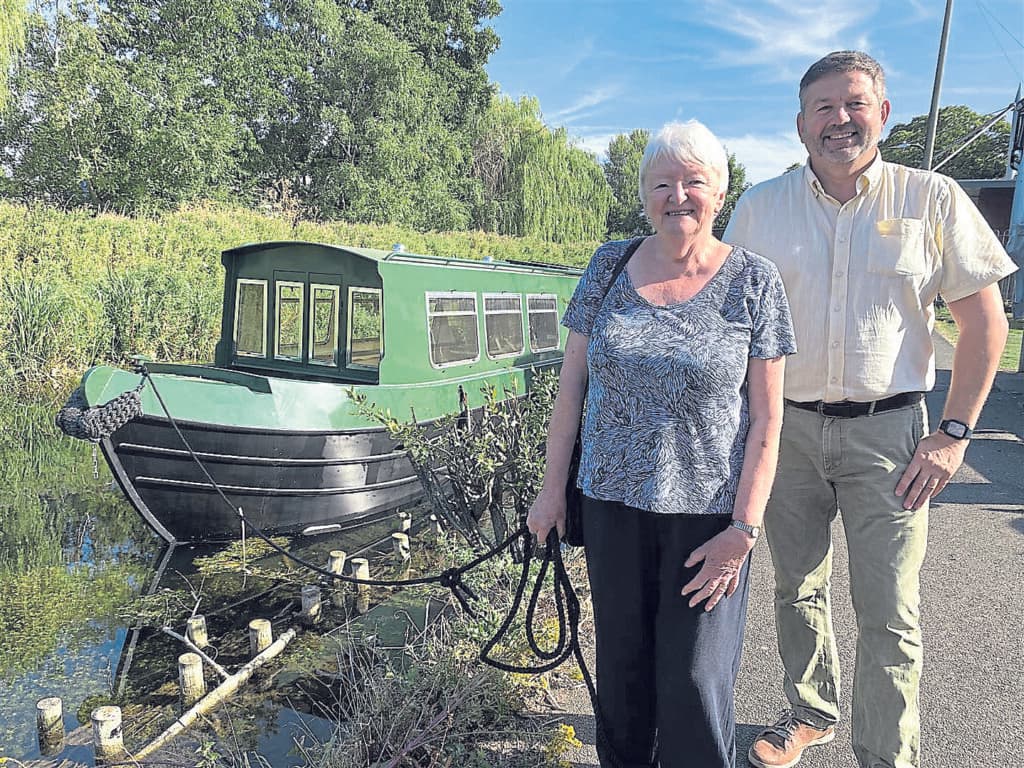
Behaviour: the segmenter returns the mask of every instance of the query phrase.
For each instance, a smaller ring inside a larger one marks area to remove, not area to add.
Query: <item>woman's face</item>
[[[645,211],[657,233],[691,236],[705,230],[710,232],[713,221],[724,203],[725,191],[719,191],[719,179],[713,170],[702,165],[680,161],[663,156],[654,162],[648,172],[645,182],[646,201]]]

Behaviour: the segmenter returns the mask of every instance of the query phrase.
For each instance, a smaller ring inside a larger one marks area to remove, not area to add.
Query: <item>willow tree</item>
[[[575,146],[564,129],[551,129],[542,122],[538,100],[525,98],[517,102],[499,96],[492,103],[490,110],[475,127],[472,174],[482,188],[482,197],[475,210],[474,222],[478,227],[508,235],[537,237],[550,242],[574,242],[598,240],[603,237],[612,194],[600,165],[592,154]]]
[[[26,31],[27,11],[25,0],[0,0],[0,107],[4,106],[9,98],[8,77],[11,68],[23,49]]]

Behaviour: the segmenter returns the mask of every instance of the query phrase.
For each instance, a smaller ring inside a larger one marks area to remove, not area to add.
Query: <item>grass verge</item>
[[[1024,335],[1024,329],[1011,327],[1007,341],[1000,360],[999,370],[1004,371],[1016,372],[1020,358],[1022,342]],[[936,323],[935,328],[946,340],[955,345],[958,338],[958,329],[946,306],[937,306],[936,311]]]

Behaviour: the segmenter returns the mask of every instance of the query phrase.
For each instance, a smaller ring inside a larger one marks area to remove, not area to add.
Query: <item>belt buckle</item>
[[[852,418],[854,415],[854,409],[855,403],[847,401],[842,401],[831,403],[823,401],[818,401],[817,412],[824,417],[831,418]]]
[[[815,409],[819,415],[824,416],[826,415],[824,411],[826,404],[824,400],[818,400]]]

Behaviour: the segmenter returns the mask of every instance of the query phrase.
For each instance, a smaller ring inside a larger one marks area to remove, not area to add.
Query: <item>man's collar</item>
[[[856,186],[858,195],[879,183],[882,173],[882,160],[881,155],[876,146],[876,153],[874,158],[867,168],[857,177]],[[811,167],[811,162],[809,156],[803,167],[803,180],[810,188],[814,195],[830,197]]]

